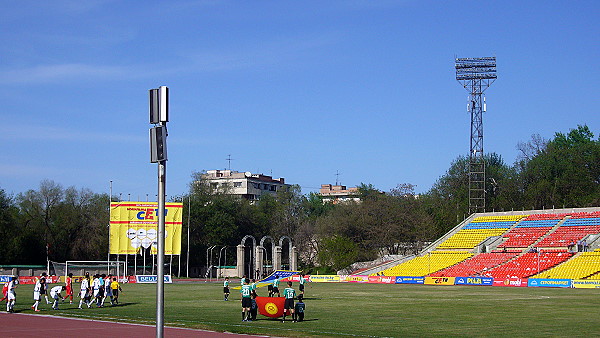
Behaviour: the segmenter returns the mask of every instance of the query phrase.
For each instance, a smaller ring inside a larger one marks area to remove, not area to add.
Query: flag
[[[277,318],[283,316],[285,297],[256,297],[256,301],[258,308],[260,314],[269,317]]]

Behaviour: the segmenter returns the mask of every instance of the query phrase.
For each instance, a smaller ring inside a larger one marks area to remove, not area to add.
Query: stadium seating
[[[455,265],[431,274],[432,277],[456,277],[475,276],[484,274],[488,270],[513,258],[518,255],[518,252],[494,252],[492,253],[484,253],[477,255]]]
[[[575,244],[589,234],[596,234],[600,233],[600,214],[596,212],[590,213],[578,213],[572,214],[570,219],[568,219],[557,229],[537,244],[536,247],[541,248],[569,247],[570,245]]]
[[[438,246],[437,249],[472,249],[486,239],[493,236],[499,236],[504,233],[525,216],[517,215],[512,216],[489,216],[479,217],[475,219]]]
[[[456,264],[474,255],[466,251],[434,251],[423,256],[416,257],[408,261],[382,271],[383,275],[390,276],[424,276],[436,271],[443,269]]]
[[[551,268],[569,259],[573,254],[565,251],[561,252],[557,251],[552,251],[550,252],[528,252],[517,258],[495,268],[488,270],[485,275],[496,278],[512,278],[516,277],[521,278],[527,278]]]
[[[600,279],[600,251],[595,251],[593,252],[584,252],[561,264],[553,268],[536,275],[532,278],[547,278],[570,279]]]
[[[508,216],[493,216],[479,217],[464,226],[440,244],[431,252],[385,270],[379,273],[388,276],[424,276],[441,277],[486,276],[500,279],[511,278],[532,278],[587,279],[600,280],[600,249],[590,252],[577,253],[572,251],[572,245],[592,234],[600,234],[600,211],[577,213],[554,213]],[[475,254],[475,247],[491,236],[502,236],[506,239],[492,252]]]
[[[520,223],[503,236],[507,240],[497,247],[499,248],[527,248],[549,232],[549,231],[568,214],[535,214],[529,216],[521,221]]]

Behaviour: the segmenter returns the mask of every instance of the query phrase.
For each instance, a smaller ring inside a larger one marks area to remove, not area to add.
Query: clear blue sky
[[[516,160],[516,143],[529,140],[535,132],[548,139],[557,131],[566,132],[580,124],[587,124],[597,136],[600,132],[600,66],[600,1],[425,1],[421,0],[339,1],[103,1],[1,1],[0,6],[0,91],[2,123],[0,161],[0,188],[12,195],[39,187],[40,180],[49,179],[64,185],[107,193],[112,179],[114,194],[131,194],[131,200],[156,195],[156,165],[149,163],[148,124],[148,89],[166,85],[172,90],[168,141],[167,196],[185,193],[193,171],[227,168],[230,153],[232,170],[259,172],[285,178],[288,183],[299,184],[305,192],[317,190],[321,183],[335,183],[337,170],[342,184],[351,186],[367,182],[386,192],[400,183],[416,184],[418,193],[427,191],[458,155],[468,154],[470,117],[466,110],[467,92],[454,79],[453,57],[497,56],[498,80],[487,90],[487,111],[484,116],[485,151],[500,153],[510,165]]]

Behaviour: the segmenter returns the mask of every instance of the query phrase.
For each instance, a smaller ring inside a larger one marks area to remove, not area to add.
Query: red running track
[[[84,337],[156,337],[156,327],[148,325],[119,323],[112,322],[41,315],[2,312],[0,315],[0,336],[5,337]],[[164,337],[222,337],[232,338],[238,334],[170,327],[164,327]],[[242,335],[248,337],[261,337],[259,336]]]

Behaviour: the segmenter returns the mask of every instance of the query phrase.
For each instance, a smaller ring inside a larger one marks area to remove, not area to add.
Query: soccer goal
[[[68,275],[68,273],[72,273],[77,276],[84,276],[87,271],[90,275],[99,274],[111,274],[111,275],[125,278],[126,270],[124,261],[66,261],[64,264],[64,273],[61,275]],[[55,264],[55,271],[58,276],[58,272]]]

